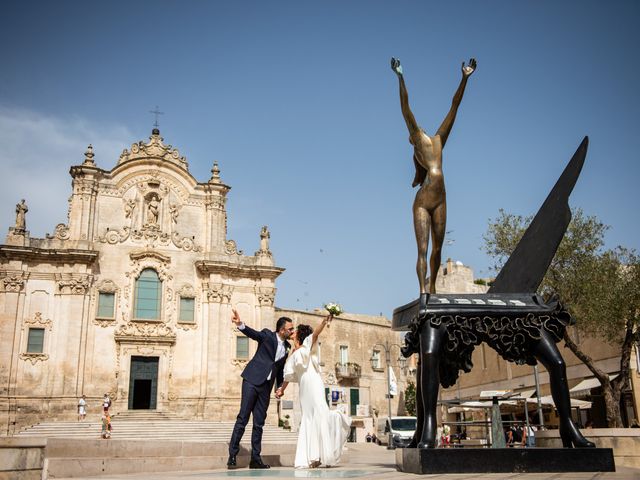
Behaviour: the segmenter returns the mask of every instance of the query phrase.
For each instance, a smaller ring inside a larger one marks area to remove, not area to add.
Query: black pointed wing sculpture
[[[571,213],[568,200],[583,166],[586,156],[589,137],[585,137],[526,231],[513,252],[501,270],[490,288],[488,293],[535,293],[543,279],[571,220]]]

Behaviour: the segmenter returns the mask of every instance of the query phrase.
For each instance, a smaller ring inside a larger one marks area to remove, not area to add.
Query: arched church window
[[[160,320],[161,297],[162,287],[162,283],[156,271],[150,268],[142,271],[136,282],[135,289],[135,307],[134,318],[141,320]]]

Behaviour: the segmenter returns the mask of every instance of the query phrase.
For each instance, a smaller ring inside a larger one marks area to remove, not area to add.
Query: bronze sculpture
[[[398,59],[391,58],[391,67],[399,79],[401,110],[410,134],[409,141],[414,147],[413,159],[416,171],[412,187],[420,185],[413,204],[413,220],[418,252],[416,268],[420,287],[420,314],[425,315],[429,294],[435,294],[435,283],[441,261],[441,252],[444,239],[446,223],[446,193],[442,168],[442,152],[452,128],[469,77],[475,71],[477,63],[472,57],[467,65],[462,61],[462,78],[452,101],[451,108],[434,136],[428,135],[418,124],[409,106],[407,91],[403,76],[402,68]],[[430,278],[428,292],[426,285],[427,268],[426,259],[429,242],[429,234],[433,242],[429,264]]]
[[[419,354],[417,400],[418,425],[411,447],[432,448],[436,447],[436,410],[439,384],[446,388],[455,384],[460,370],[468,372],[472,369],[471,356],[475,346],[483,342],[488,344],[507,360],[521,364],[535,365],[538,360],[544,365],[549,374],[552,397],[560,418],[559,431],[564,447],[595,447],[593,443],[584,438],[571,418],[569,393],[565,363],[556,345],[563,337],[565,328],[573,323],[570,315],[557,300],[545,302],[535,294],[566,230],[571,217],[568,200],[585,160],[588,142],[586,136],[487,294],[434,295],[429,299],[425,314],[420,313],[421,301],[417,300],[395,310],[392,327],[396,329],[409,328],[402,355]]]

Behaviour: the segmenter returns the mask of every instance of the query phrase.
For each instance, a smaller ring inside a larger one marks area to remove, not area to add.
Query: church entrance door
[[[156,410],[157,394],[158,372],[159,357],[152,357],[132,356],[131,360],[130,383],[129,388],[128,409],[149,409]]]

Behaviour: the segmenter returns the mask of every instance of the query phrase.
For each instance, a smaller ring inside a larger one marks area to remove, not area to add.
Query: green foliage
[[[474,280],[474,284],[481,285],[487,286],[487,282],[483,279],[479,278]]]
[[[408,415],[412,416],[416,416],[416,387],[413,382],[409,381],[404,393],[405,399],[405,409]]]

